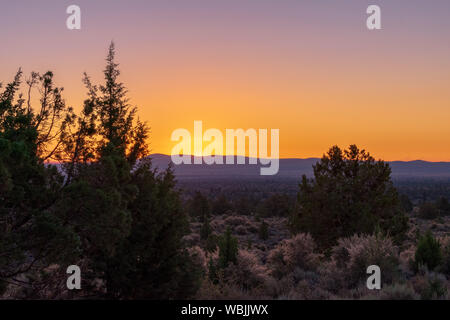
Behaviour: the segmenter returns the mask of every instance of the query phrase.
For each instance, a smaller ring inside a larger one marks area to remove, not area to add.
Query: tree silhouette
[[[27,282],[28,287],[33,289],[23,293],[29,295],[38,289],[43,276],[40,272],[53,263],[67,264],[73,253],[78,251],[79,241],[74,231],[66,225],[64,219],[55,208],[63,185],[64,178],[54,166],[44,164],[45,160],[51,158],[58,153],[67,123],[70,122],[71,109],[66,107],[60,95],[62,89],[53,86],[53,73],[48,72],[41,76],[34,72],[28,82],[28,95],[26,99],[18,93],[22,80],[22,72],[20,69],[14,79],[0,95],[0,282],[21,286],[24,280],[18,280],[25,275],[34,275],[34,286]],[[31,88],[39,86],[41,94],[40,105],[35,109],[30,106]],[[0,285],[4,290],[6,285]]]
[[[28,100],[17,94],[21,84],[22,71],[18,72],[13,82],[7,85],[0,98],[0,289],[12,284],[23,287],[22,294],[36,298],[45,297],[64,297],[66,276],[64,267],[70,264],[81,266],[83,277],[82,291],[70,295],[105,296],[112,298],[185,298],[195,293],[200,274],[184,247],[181,238],[188,232],[187,216],[181,209],[179,195],[171,166],[161,174],[152,169],[146,142],[149,134],[148,126],[137,119],[137,109],[129,104],[125,87],[119,80],[120,71],[115,60],[115,50],[113,42],[109,49],[104,72],[105,82],[101,86],[93,85],[86,74],[83,80],[88,92],[81,112],[77,114],[62,100],[62,89],[53,85],[53,73],[48,72],[41,76],[35,72],[27,82]],[[34,109],[29,98],[33,89],[39,86],[41,94],[39,107]],[[44,161],[59,160],[61,169]]]
[[[238,241],[231,233],[231,229],[228,227],[223,235],[220,237],[218,245],[219,247],[219,254],[218,267],[222,269],[227,267],[231,263],[235,264],[237,260],[238,248]]]
[[[303,231],[310,233],[322,248],[327,248],[336,243],[337,238],[350,236],[356,233],[363,234],[371,234],[378,230],[388,233],[398,241],[401,240],[407,228],[407,219],[403,212],[398,194],[390,178],[391,170],[388,164],[382,161],[376,161],[364,150],[360,150],[354,144],[347,150],[343,151],[337,146],[332,147],[314,167],[314,180],[308,180],[304,175],[300,187],[296,207],[290,219],[291,230],[295,233]]]

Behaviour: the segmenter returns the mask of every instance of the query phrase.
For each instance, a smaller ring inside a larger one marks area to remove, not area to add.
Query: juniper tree
[[[34,298],[52,293],[52,297],[58,297],[66,276],[64,267],[72,263],[82,267],[83,290],[76,294],[94,296],[106,294],[112,298],[185,298],[192,295],[198,286],[198,268],[184,248],[181,239],[187,231],[187,219],[179,204],[179,195],[175,188],[174,176],[171,168],[159,175],[151,166],[151,162],[146,158],[148,151],[147,141],[149,128],[136,117],[137,109],[129,105],[125,87],[118,79],[120,73],[115,60],[114,44],[109,47],[104,85],[94,86],[86,74],[83,80],[89,92],[79,116],[64,104],[61,93],[63,89],[54,87],[51,71],[41,76],[35,72],[27,83],[30,92],[39,85],[41,94],[40,107],[34,110],[29,100],[15,94],[19,90],[22,73],[18,73],[14,81],[6,87],[0,99],[0,280],[14,283],[18,275],[35,279],[25,282],[26,286],[33,289]],[[47,159],[60,161],[64,175],[56,167],[45,162]],[[100,279],[104,285],[96,292],[93,283]]]
[[[119,247],[117,253],[112,258],[107,260],[107,283],[108,295],[113,298],[166,299],[184,299],[189,297],[195,292],[199,285],[200,272],[182,245],[181,239],[187,232],[187,217],[182,210],[178,192],[175,189],[175,181],[171,168],[159,175],[155,175],[154,171],[150,170],[150,161],[142,161],[132,175],[139,191],[137,197],[129,204],[129,208],[132,213],[131,233]]]
[[[237,263],[238,245],[238,240],[231,233],[231,229],[228,227],[225,232],[220,238],[218,243],[219,249],[219,254],[218,267],[222,269],[227,267],[231,263]]]
[[[85,74],[84,82],[88,90],[88,97],[85,101],[83,112],[77,119],[75,128],[66,149],[72,160],[66,167],[67,173],[71,180],[65,189],[61,210],[71,219],[71,223],[78,233],[83,244],[83,254],[79,257],[83,261],[88,261],[88,269],[92,271],[89,277],[104,279],[108,297],[114,298],[141,298],[186,297],[196,288],[194,266],[182,246],[181,238],[187,232],[187,219],[179,204],[179,195],[175,188],[174,176],[171,167],[160,175],[152,168],[148,157],[148,147],[146,143],[149,132],[148,126],[137,118],[137,109],[129,104],[126,87],[119,81],[120,72],[116,63],[114,43],[110,45],[104,72],[105,83],[98,86],[92,84],[89,77]]]
[[[337,146],[332,147],[313,168],[314,174],[314,179],[310,180],[304,175],[301,182],[295,209],[290,218],[290,228],[293,233],[304,232],[310,233],[322,248],[328,248],[336,243],[337,238],[348,237],[354,234],[373,234],[377,229],[390,235],[397,241],[401,241],[407,228],[407,219],[402,208],[398,194],[391,180],[391,170],[388,164],[382,161],[377,161],[367,152],[353,145],[347,150],[343,151]]]
[[[432,271],[438,267],[441,263],[443,258],[441,246],[439,240],[435,239],[430,231],[427,231],[419,240],[416,250],[415,254],[414,263],[414,267],[417,272],[421,266],[426,267],[430,271]]]
[[[218,242],[219,252],[217,261],[214,261],[211,256],[208,263],[208,271],[209,279],[215,284],[217,284],[221,278],[225,275],[227,267],[231,264],[229,263],[235,264],[237,263],[238,249],[238,239],[231,235],[231,230],[228,226],[225,233],[219,237]]]
[[[211,235],[212,231],[210,224],[209,217],[205,217],[204,220],[200,230],[200,236],[202,240],[207,240],[210,235]]]
[[[70,115],[72,110],[66,107],[61,97],[62,89],[54,86],[52,73],[48,72],[43,75],[32,73],[31,78],[27,81],[28,95],[24,97],[18,93],[22,80],[23,73],[19,70],[14,79],[0,95],[0,280],[16,286],[23,286],[34,289],[28,294],[36,294],[42,284],[43,271],[51,264],[66,264],[71,256],[79,250],[78,237],[54,208],[63,185],[63,177],[55,167],[44,163],[45,160],[50,159],[58,153],[67,123],[71,121]],[[41,93],[38,108],[33,108],[31,104],[31,93],[36,86]]]

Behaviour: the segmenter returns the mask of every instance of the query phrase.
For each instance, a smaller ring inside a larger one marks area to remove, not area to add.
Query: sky
[[[202,120],[204,129],[280,129],[280,157],[319,157],[333,145],[346,146],[356,144],[378,158],[389,160],[407,160],[450,161],[450,1],[446,0],[304,0],[120,0],[39,0],[0,0],[0,82],[9,82],[20,66],[25,73],[54,71],[56,84],[65,88],[64,97],[68,104],[79,110],[87,93],[81,82],[84,71],[97,83],[101,82],[105,56],[110,42],[115,42],[122,75],[121,79],[128,88],[131,104],[138,106],[140,118],[148,122],[152,131],[150,141],[152,152],[169,154],[176,143],[170,140],[173,130],[184,127],[193,133],[194,120]],[[366,8],[372,4],[381,6],[382,30],[368,30],[366,26]],[[73,3],[81,7],[81,30],[67,30],[66,25],[66,8]]]

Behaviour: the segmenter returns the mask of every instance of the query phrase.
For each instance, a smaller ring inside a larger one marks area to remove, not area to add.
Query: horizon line
[[[266,158],[252,157],[240,155],[205,155],[198,156],[200,155],[185,154],[181,154],[181,155],[199,158],[203,158],[215,156],[220,157],[225,157],[229,156],[238,157],[244,157],[250,159],[250,158],[257,159],[268,159],[291,160],[319,160],[323,158],[321,157],[308,157],[304,158],[300,157],[286,157],[272,158],[268,157]],[[433,161],[420,159],[410,160],[386,160],[373,158],[377,161],[382,161],[390,163],[395,162],[408,162],[406,163],[415,162],[422,162],[438,164],[441,163],[450,163],[450,159],[449,161]],[[170,157],[173,155],[157,152],[154,153],[150,154],[147,157],[155,155],[160,155]]]

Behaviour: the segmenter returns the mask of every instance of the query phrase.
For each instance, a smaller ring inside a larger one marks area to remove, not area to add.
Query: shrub
[[[331,297],[330,293],[315,285],[311,285],[311,284],[308,278],[299,281],[289,292],[287,296],[288,299],[303,300],[321,300],[328,299]],[[311,273],[310,271],[306,273]]]
[[[418,275],[413,281],[414,286],[416,291],[419,293],[422,300],[428,300],[445,299],[447,296],[447,287],[446,278],[444,275],[437,273],[425,271],[423,274]]]
[[[229,216],[225,219],[225,223],[229,226],[240,226],[238,225],[246,226],[251,224],[251,221],[245,216],[239,216],[235,215],[233,216]]]
[[[219,249],[218,267],[223,269],[227,267],[230,262],[236,264],[238,251],[238,240],[231,235],[231,231],[229,227],[228,227],[224,235],[221,236],[218,243]]]
[[[383,289],[382,293],[381,294],[381,299],[384,300],[417,300],[421,297],[415,292],[413,288],[404,284],[393,284]]]
[[[439,266],[442,261],[442,255],[440,242],[433,237],[432,233],[429,230],[424,236],[420,238],[415,254],[415,270],[418,271],[420,266],[426,266],[430,271],[434,270],[438,266]]]
[[[207,261],[205,252],[199,246],[195,246],[187,249],[187,251],[189,255],[193,262],[197,265],[199,269],[201,269],[203,273],[206,273],[207,265]]]
[[[319,266],[318,271],[320,275],[320,287],[324,288],[334,294],[338,294],[342,290],[348,288],[348,283],[345,279],[343,269],[337,267],[336,261],[332,260],[330,261],[326,261]]]
[[[315,254],[316,245],[311,235],[301,233],[288,240],[283,240],[277,247],[270,251],[268,258],[268,262],[271,266],[272,273],[276,278],[280,278],[291,272],[296,268],[300,268],[307,271],[310,270],[314,270],[319,266],[321,255],[316,253]]]
[[[248,231],[247,227],[243,225],[238,225],[240,226],[237,226],[234,230],[236,234],[241,235],[245,235],[249,232]]]
[[[410,247],[402,251],[399,256],[400,266],[401,271],[405,274],[411,276],[414,274],[414,257],[416,249],[415,246],[410,246]]]
[[[239,250],[237,257],[236,264],[231,264],[226,268],[225,273],[227,282],[236,285],[244,290],[249,290],[263,287],[267,278],[267,271],[265,267],[260,264],[259,259],[255,254],[249,251],[245,250]]]
[[[208,252],[212,252],[216,251],[218,240],[217,236],[213,234],[210,234],[206,240],[205,246],[205,250]]]
[[[192,246],[197,245],[200,241],[200,235],[196,233],[192,233],[188,235],[187,235],[182,238],[183,241],[186,246]]]
[[[398,273],[399,262],[397,249],[390,238],[376,235],[366,236],[360,236],[356,235],[349,238],[338,239],[338,244],[332,250],[332,258],[337,269],[341,270],[343,285],[349,288],[354,287],[367,279],[366,271],[368,266],[372,265],[376,265],[380,267],[382,271],[383,283],[392,283]]]
[[[370,299],[391,300],[420,300],[420,295],[415,292],[413,288],[405,284],[394,283],[396,284],[389,285],[382,289],[378,295],[370,294],[362,299]]]

